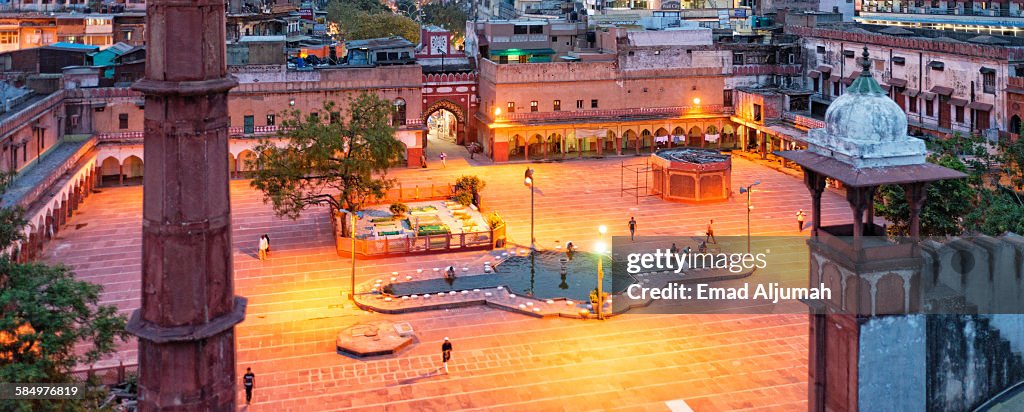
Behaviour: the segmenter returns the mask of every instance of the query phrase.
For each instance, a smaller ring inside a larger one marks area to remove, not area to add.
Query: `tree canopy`
[[[71,271],[63,266],[50,266],[39,263],[18,263],[12,260],[8,253],[0,253],[0,382],[39,383],[72,383],[77,381],[71,373],[75,367],[92,363],[115,351],[115,343],[127,337],[125,316],[117,314],[116,307],[98,304],[102,287],[75,279]],[[82,400],[0,400],[0,410],[81,410],[85,407]],[[21,209],[0,209],[0,250],[7,250],[22,238],[20,230],[26,223]],[[0,177],[0,196],[10,181],[10,175]]]
[[[395,131],[391,124],[393,107],[390,102],[365,91],[350,101],[348,113],[342,113],[335,103],[330,101],[324,103],[322,112],[331,116],[320,116],[318,112],[302,113],[296,110],[285,112],[281,135],[286,143],[280,145],[269,139],[261,140],[255,150],[263,154],[256,162],[254,176],[251,185],[263,193],[265,202],[270,202],[278,215],[296,219],[303,210],[314,206],[328,205],[335,209],[362,210],[366,202],[382,196],[393,184],[393,180],[386,177],[387,170],[404,160],[405,146],[393,136]]]
[[[403,37],[414,44],[418,44],[420,36],[420,25],[408,17],[390,13],[379,13],[377,14],[363,14],[358,17],[358,22],[352,26],[348,33],[347,40],[356,40],[397,36]]]
[[[1024,174],[1021,169],[1024,164],[1024,139],[1013,142],[1005,140],[993,145],[981,137],[956,135],[950,138],[929,142],[930,154],[927,161],[967,173],[967,179],[935,182],[928,185],[926,202],[921,213],[921,236],[959,235],[968,232],[977,232],[995,236],[1009,231],[1024,235]],[[903,236],[909,232],[909,211],[902,187],[887,186],[879,189],[875,197],[876,213],[892,223],[888,230],[890,235]]]
[[[433,24],[448,30],[453,34],[454,42],[458,43],[465,37],[466,22],[468,17],[467,14],[459,4],[454,2],[446,4],[436,3],[430,3],[423,6],[424,23]]]
[[[329,21],[336,23],[345,40],[356,40],[400,36],[415,44],[419,42],[420,29],[419,24],[410,18],[403,15],[396,14],[378,0],[333,0],[327,7]]]

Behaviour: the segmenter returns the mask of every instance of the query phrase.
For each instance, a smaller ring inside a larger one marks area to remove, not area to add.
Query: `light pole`
[[[355,244],[356,238],[356,227],[357,217],[361,217],[361,213],[351,212],[345,209],[339,209],[339,211],[348,215],[351,216],[350,232],[351,242],[351,259],[352,263],[351,272],[351,284],[350,282],[351,289],[350,300],[355,301],[355,295],[356,257],[356,248]]]
[[[604,320],[603,309],[603,279],[604,275],[603,270],[603,256],[606,249],[606,246],[604,242],[604,236],[607,230],[606,226],[602,225],[597,229],[601,235],[600,240],[597,244],[596,249],[598,256],[597,279],[597,296],[595,304],[595,310],[599,320]]]
[[[747,253],[750,253],[751,247],[750,215],[753,206],[751,202],[751,194],[753,186],[759,185],[761,183],[759,180],[745,187],[740,187],[740,193],[747,193]]]
[[[535,190],[534,179],[534,170],[531,168],[526,169],[524,182],[526,186],[530,187],[531,193],[531,252],[536,251],[535,245],[534,226],[534,194]]]

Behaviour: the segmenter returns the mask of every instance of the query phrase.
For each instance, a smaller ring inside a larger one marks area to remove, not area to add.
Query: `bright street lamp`
[[[535,188],[533,176],[534,176],[534,170],[531,168],[526,169],[524,183],[526,186],[530,187],[531,193],[531,251],[536,251],[535,245],[534,226],[534,196]]]
[[[598,319],[602,320],[604,319],[603,310],[603,279],[604,275],[603,270],[603,256],[607,249],[606,245],[604,242],[604,235],[607,229],[604,225],[599,226],[599,231],[601,235],[601,239],[595,246],[595,250],[597,254],[598,263],[597,270],[597,296],[594,304]]]
[[[751,194],[753,186],[759,185],[761,183],[759,180],[745,187],[740,188],[740,194],[747,193],[747,252],[750,253],[751,247],[750,213],[753,208],[751,201]]]

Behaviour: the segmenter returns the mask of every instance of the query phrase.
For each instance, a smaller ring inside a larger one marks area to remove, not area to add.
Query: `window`
[[[312,121],[317,122],[319,121],[319,113],[316,111],[314,111],[309,114],[309,115],[312,119]]]
[[[909,111],[912,113],[917,113],[917,97],[908,97],[909,105]]]
[[[593,109],[597,109],[598,107],[598,99],[592,99],[591,102],[591,108]]]
[[[554,100],[553,103],[553,111],[560,111],[560,100]]]
[[[955,109],[955,114],[956,120],[959,124],[964,122],[964,107],[962,106],[956,106]]]
[[[817,46],[816,48],[816,52],[819,54],[823,54],[827,51],[826,50],[824,46]]]
[[[753,114],[753,120],[759,123],[762,119],[762,106],[758,104],[753,104],[753,110],[752,108]]]
[[[520,25],[515,25],[513,29],[513,33],[516,34],[527,34],[528,30],[528,26]]]
[[[122,113],[120,114],[119,115],[119,129],[127,129],[128,127],[128,114],[126,113]]]
[[[273,114],[268,114],[266,117],[266,125],[269,126],[274,126],[276,121],[275,115]]]
[[[530,109],[531,112],[537,112],[538,110],[538,101],[531,101],[530,104],[531,108]]]
[[[507,102],[507,112],[510,113],[514,113],[515,111],[515,102],[510,102]]]
[[[933,107],[934,105],[932,101],[927,99],[924,101],[925,111],[927,116],[933,116]]]
[[[406,121],[406,102],[400,98],[395,100],[393,104],[392,123],[393,126],[405,125]]]
[[[254,115],[246,115],[243,119],[243,134],[254,134]]]
[[[893,57],[892,60],[892,62],[894,65],[903,66],[905,65],[905,58],[903,57]]]
[[[743,65],[744,59],[744,57],[742,53],[734,53],[733,56],[733,65]]]
[[[341,113],[333,111],[329,113],[329,122],[333,124],[341,123],[340,122],[340,114]]]
[[[989,72],[983,72],[982,76],[983,80],[983,93],[995,94],[995,71]]]
[[[584,100],[578,100],[577,99],[576,104],[577,109],[583,109],[584,107]]]
[[[788,64],[795,64],[796,62],[796,56],[793,54],[788,54]]]
[[[733,105],[733,90],[729,89],[725,89],[727,90],[723,90],[723,106],[730,107]]]
[[[18,44],[19,40],[18,31],[2,31],[0,34],[0,44]]]
[[[529,27],[529,33],[532,34],[542,34],[543,32],[543,27],[545,26],[539,25],[532,25],[530,26]]]

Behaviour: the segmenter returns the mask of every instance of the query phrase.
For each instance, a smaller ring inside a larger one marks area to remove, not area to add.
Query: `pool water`
[[[393,283],[391,287],[394,296],[492,288],[505,285],[512,293],[544,299],[564,298],[587,301],[592,290],[596,288],[597,274],[597,255],[589,253],[575,252],[572,259],[565,262],[565,275],[561,275],[563,262],[559,261],[567,257],[565,252],[539,251],[529,256],[513,256],[500,263],[492,274],[458,276],[450,283],[445,279],[434,279]],[[604,283],[604,292],[615,293],[620,291],[612,291],[613,270],[610,256],[603,256]],[[632,282],[615,282],[621,286]]]

